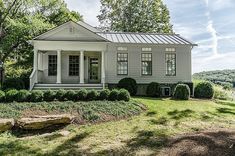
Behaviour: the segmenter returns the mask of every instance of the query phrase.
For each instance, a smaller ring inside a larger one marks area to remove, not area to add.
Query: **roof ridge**
[[[154,33],[149,32],[143,33],[145,32],[104,32],[100,31],[102,32],[98,32],[96,33],[110,34],[142,34],[147,35],[145,34],[156,35],[178,35],[180,34],[172,33],[156,33],[152,32]]]

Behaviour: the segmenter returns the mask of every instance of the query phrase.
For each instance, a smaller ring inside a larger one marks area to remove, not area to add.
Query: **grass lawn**
[[[178,101],[167,99],[137,98],[133,98],[133,103],[139,102],[147,106],[148,110],[140,115],[129,118],[124,120],[114,121],[96,124],[76,125],[70,125],[61,130],[55,131],[51,133],[46,133],[42,135],[24,136],[24,137],[10,132],[6,132],[0,135],[0,155],[81,155],[133,155],[137,154],[142,155],[155,155],[161,153],[166,147],[169,140],[174,136],[186,133],[195,133],[202,130],[235,130],[235,103],[232,102],[220,101],[215,102],[206,100],[200,100]],[[69,131],[70,133],[66,136],[61,134],[61,131]],[[4,114],[2,108],[0,113]],[[213,147],[208,146],[209,149]],[[233,147],[231,149],[235,151]]]

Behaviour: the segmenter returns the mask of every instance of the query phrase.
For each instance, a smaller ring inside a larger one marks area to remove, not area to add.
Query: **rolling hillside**
[[[234,87],[235,87],[235,69],[233,70],[221,70],[211,71],[196,73],[193,75],[193,78],[196,79],[207,80],[212,82],[216,84],[223,85],[223,86],[226,85],[230,85]]]

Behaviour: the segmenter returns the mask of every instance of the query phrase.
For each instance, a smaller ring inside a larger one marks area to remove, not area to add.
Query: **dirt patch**
[[[213,131],[208,131],[200,132],[193,134],[186,134],[174,137],[175,138],[170,139],[170,140],[166,148],[165,148],[161,151],[160,155],[181,156],[234,156],[235,154],[235,131],[221,130],[217,130]]]

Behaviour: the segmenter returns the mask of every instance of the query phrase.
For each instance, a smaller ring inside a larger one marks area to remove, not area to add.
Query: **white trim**
[[[61,59],[61,50],[57,50],[57,82],[55,83],[60,84],[61,82],[61,76],[62,78],[61,73],[61,62],[62,64]]]
[[[80,68],[79,69],[80,73],[79,74],[80,80],[80,84],[84,84],[84,50],[81,50],[80,53],[80,57],[79,55],[80,59],[80,63],[79,61]]]

